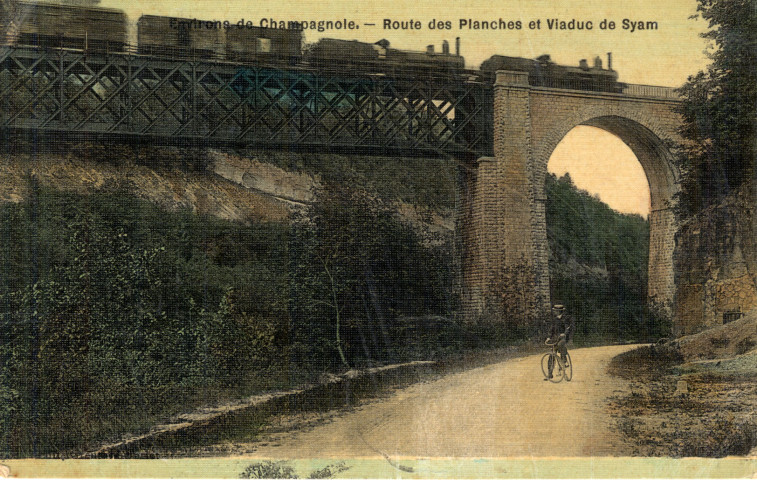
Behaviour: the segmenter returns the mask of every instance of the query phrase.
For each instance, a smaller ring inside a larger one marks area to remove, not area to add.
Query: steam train
[[[176,57],[193,57],[242,61],[256,61],[296,63],[301,60],[302,31],[255,28],[232,29],[214,28],[193,28],[192,23],[196,20],[148,15],[143,15],[137,22],[137,52],[143,54]],[[5,8],[0,8],[0,32],[6,32],[5,41],[17,44],[53,48],[68,48],[92,51],[124,52],[129,49],[127,16],[121,10],[90,6],[85,7],[21,0],[11,0],[4,3]]]
[[[341,72],[358,71],[362,73],[389,74],[400,72],[434,76],[467,75],[458,38],[454,54],[448,44],[445,40],[439,53],[430,44],[425,51],[406,51],[392,48],[387,40],[371,43],[324,38],[304,48],[302,30],[253,27],[225,28],[220,23],[151,15],[142,15],[137,23],[136,46],[130,45],[127,16],[120,10],[102,7],[65,5],[27,0],[0,0],[0,42],[51,48],[65,48],[112,52],[134,52],[154,56],[211,59],[276,66],[296,66],[336,69]],[[600,58],[596,58],[592,67],[584,60],[576,67],[557,65],[546,54],[534,60],[496,55],[482,63],[478,76],[485,81],[493,81],[497,70],[527,71],[530,85],[620,93],[624,88],[608,57],[608,69],[603,68]]]
[[[548,55],[543,55],[534,60],[522,58],[496,55],[483,62],[480,69],[483,77],[490,81],[494,79],[497,70],[505,70],[521,72],[527,72],[530,85],[535,86],[617,93],[622,93],[626,84],[618,82],[618,73],[612,69],[612,55],[608,52],[608,69],[603,68],[602,61],[599,57],[594,58],[593,66],[589,66],[587,59],[581,60],[578,67],[565,66],[554,63]]]
[[[381,40],[375,44],[323,38],[304,52],[302,30],[253,27],[226,28],[218,22],[209,22],[183,18],[143,15],[137,22],[136,53],[155,56],[204,58],[277,65],[295,65],[339,68],[359,68],[363,71],[379,73],[399,69],[412,69],[430,72],[458,72],[464,70],[464,59],[459,54],[451,54],[446,42],[442,52],[434,52],[432,45],[426,52],[411,52],[390,48],[387,40]],[[24,0],[7,0],[0,5],[0,34],[0,42],[51,48],[68,48],[92,51],[123,52],[129,50],[128,19],[121,10],[100,7],[65,5]]]

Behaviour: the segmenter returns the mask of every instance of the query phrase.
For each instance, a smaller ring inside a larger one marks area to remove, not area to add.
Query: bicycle
[[[566,353],[567,367],[563,362],[556,348],[559,342],[550,343],[548,338],[545,342],[545,344],[552,347],[552,351],[543,355],[541,359],[541,366],[544,377],[554,383],[558,383],[564,379],[571,382],[573,373],[573,363],[569,353]],[[551,360],[553,366],[552,377],[549,377],[549,364]]]

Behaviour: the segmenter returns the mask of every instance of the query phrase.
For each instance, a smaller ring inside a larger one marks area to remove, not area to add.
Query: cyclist
[[[568,367],[567,352],[567,343],[571,341],[575,327],[575,322],[573,318],[565,312],[565,307],[560,304],[555,304],[552,308],[551,322],[548,340],[551,343],[557,343],[557,350],[565,366]],[[553,357],[548,360],[548,376],[547,380],[552,377],[554,365]]]

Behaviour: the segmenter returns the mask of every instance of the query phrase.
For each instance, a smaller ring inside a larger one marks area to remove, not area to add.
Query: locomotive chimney
[[[460,56],[460,46],[461,42],[460,37],[456,37],[456,47],[455,54],[456,56]]]
[[[449,55],[450,51],[450,49],[449,44],[447,40],[443,40],[442,47],[442,53],[445,55]]]
[[[612,70],[612,53],[610,52],[607,53],[608,61],[608,70]]]

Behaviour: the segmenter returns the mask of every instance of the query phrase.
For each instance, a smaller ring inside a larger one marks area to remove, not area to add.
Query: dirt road
[[[544,381],[539,364],[540,355],[514,359],[405,388],[386,399],[369,403],[310,430],[286,433],[254,446],[252,456],[260,458],[344,458],[386,456],[438,457],[591,456],[622,455],[619,438],[610,429],[611,419],[606,412],[606,398],[625,386],[625,381],[606,375],[605,370],[610,359],[634,346],[612,346],[571,350],[574,366],[574,380],[557,384]]]

